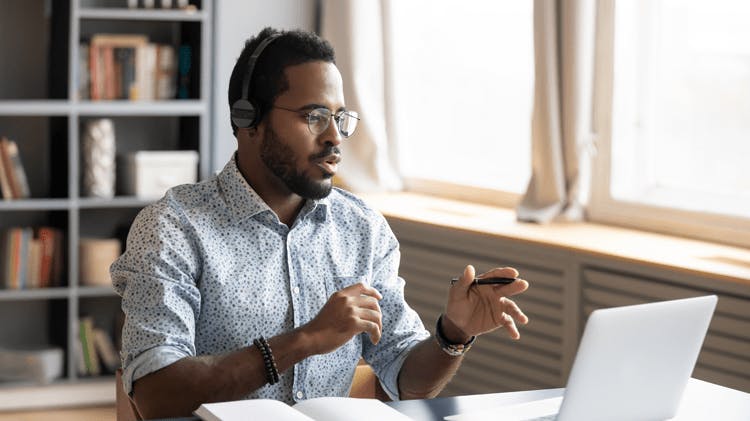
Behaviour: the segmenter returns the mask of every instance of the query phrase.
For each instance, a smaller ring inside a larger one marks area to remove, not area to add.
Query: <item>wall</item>
[[[256,34],[267,25],[281,29],[302,29],[311,31],[315,29],[317,1],[302,0],[222,0],[216,3],[214,13],[214,74],[213,91],[212,163],[211,168],[214,172],[221,170],[236,149],[236,141],[231,130],[227,97],[229,78],[236,60],[242,49],[246,39]]]

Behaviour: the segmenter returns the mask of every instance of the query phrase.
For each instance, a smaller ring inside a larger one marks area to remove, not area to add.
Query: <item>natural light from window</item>
[[[615,199],[658,206],[736,216],[750,217],[750,64],[750,2],[743,0],[641,0],[616,2],[611,170],[611,190]]]
[[[534,72],[532,1],[492,1],[488,0],[444,1],[413,0],[390,2],[395,114],[399,143],[399,162],[402,173],[407,177],[442,181],[518,193],[525,191],[530,174],[530,138]]]

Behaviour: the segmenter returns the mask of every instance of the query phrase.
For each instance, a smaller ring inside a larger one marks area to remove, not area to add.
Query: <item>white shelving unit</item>
[[[0,347],[15,347],[51,345],[65,349],[65,374],[53,387],[113,381],[113,375],[97,379],[78,377],[73,349],[78,319],[83,313],[92,315],[97,326],[114,334],[121,302],[111,287],[84,286],[79,283],[79,238],[84,237],[123,237],[137,212],[152,201],[124,196],[107,199],[81,197],[80,134],[88,119],[105,117],[114,120],[117,149],[122,153],[144,150],[196,150],[200,156],[198,172],[200,178],[206,178],[210,171],[210,102],[212,42],[212,0],[191,0],[192,10],[127,9],[126,0],[76,0],[51,2],[43,0],[9,0],[0,5],[0,50],[5,58],[0,65],[0,135],[17,141],[33,196],[25,200],[0,201],[0,230],[15,226],[52,225],[65,232],[65,278],[63,287],[29,290],[0,290]],[[190,45],[192,52],[190,98],[159,101],[93,101],[78,98],[79,45],[94,33],[147,34],[151,41],[173,45]],[[0,383],[3,393],[21,386]],[[13,40],[5,35],[18,34]]]

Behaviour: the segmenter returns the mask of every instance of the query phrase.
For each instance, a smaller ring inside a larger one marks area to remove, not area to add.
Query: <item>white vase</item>
[[[116,150],[114,125],[111,119],[96,119],[88,121],[82,135],[83,181],[83,195],[90,197],[113,198],[115,190],[115,156]]]

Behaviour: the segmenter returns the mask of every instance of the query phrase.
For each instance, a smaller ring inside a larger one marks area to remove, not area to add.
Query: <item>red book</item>
[[[37,237],[41,243],[41,252],[39,280],[39,287],[43,288],[51,286],[52,282],[52,277],[53,261],[55,250],[55,243],[56,229],[49,227],[39,227],[37,231]]]

